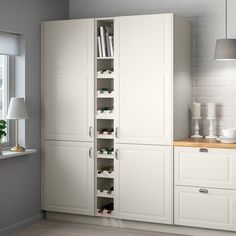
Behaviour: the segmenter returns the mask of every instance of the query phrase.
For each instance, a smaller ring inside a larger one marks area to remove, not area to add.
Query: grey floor
[[[70,223],[58,221],[45,220],[38,222],[20,230],[18,230],[7,235],[8,236],[180,236],[176,234],[157,233],[159,232],[145,231],[128,229],[124,229],[112,227],[97,226],[93,225],[85,224]]]

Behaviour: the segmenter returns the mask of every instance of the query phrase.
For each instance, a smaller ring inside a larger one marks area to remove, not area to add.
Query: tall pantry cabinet
[[[94,137],[93,133],[94,121],[94,24],[94,20],[90,19],[84,20],[62,21],[47,22],[42,23],[42,164],[43,192],[42,196],[43,202],[42,206],[44,210],[62,212],[93,215],[94,209]]]
[[[116,215],[120,218],[125,219],[172,224],[173,192],[173,176],[172,143],[174,138],[187,136],[188,107],[191,100],[190,93],[191,89],[190,74],[191,52],[190,23],[185,20],[172,14],[161,14],[158,15],[118,17],[115,21],[115,51],[116,55],[115,62],[115,69],[117,76],[115,80],[115,90],[117,94],[115,98],[115,129],[117,133],[115,140],[115,193],[117,197],[115,203]],[[177,126],[178,130],[173,127]]]
[[[43,92],[42,113],[43,121],[42,125],[43,137],[43,209],[49,211],[82,214],[89,214],[99,216],[111,216],[116,218],[169,224],[173,223],[173,150],[172,143],[174,138],[185,138],[188,134],[188,110],[191,100],[191,30],[190,23],[186,20],[173,14],[158,14],[156,15],[128,16],[100,19],[74,20],[43,23],[43,71]],[[101,26],[111,34],[114,40],[114,55],[101,55],[97,44],[101,31]],[[105,205],[110,207],[110,211],[102,210]]]

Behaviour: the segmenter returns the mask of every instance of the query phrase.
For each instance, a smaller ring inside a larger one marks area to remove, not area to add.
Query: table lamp
[[[12,96],[10,103],[7,115],[7,119],[10,120],[15,120],[15,133],[16,131],[15,141],[16,145],[10,149],[12,150],[10,151],[17,152],[21,152],[25,151],[25,148],[20,146],[18,143],[18,123],[19,119],[26,119],[28,118],[28,114],[24,99],[25,98],[13,97]]]

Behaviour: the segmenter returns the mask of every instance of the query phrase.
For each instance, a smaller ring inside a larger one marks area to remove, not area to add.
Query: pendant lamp
[[[214,57],[215,60],[236,60],[236,39],[228,39],[227,36],[227,0],[225,0],[225,38],[223,39],[219,39],[216,41],[216,45]]]

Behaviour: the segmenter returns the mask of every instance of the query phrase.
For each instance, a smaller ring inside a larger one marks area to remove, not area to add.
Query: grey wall
[[[28,156],[4,160],[0,160],[0,236],[6,229],[6,228],[30,219],[35,219],[40,213],[40,22],[45,20],[64,19],[68,18],[69,7],[68,0],[0,0],[0,30],[22,33],[24,35],[21,48],[26,51],[16,61],[16,80],[17,88],[16,95],[25,96],[30,119],[21,124],[21,129],[25,127],[24,133],[25,131],[25,141],[23,135],[21,135],[21,140],[29,148],[35,148],[39,151],[35,154]]]
[[[113,16],[141,14],[162,13],[172,12],[189,18],[192,22],[193,29],[192,34],[193,39],[192,44],[192,70],[193,92],[193,101],[197,101],[204,104],[207,102],[217,102],[218,130],[219,134],[221,127],[236,127],[236,62],[215,62],[213,58],[215,43],[215,39],[224,37],[224,6],[225,0],[70,0],[70,18],[108,17]],[[236,0],[228,0],[229,10],[228,15],[229,27],[228,32],[230,37],[236,37]],[[204,133],[208,128],[208,123],[205,118],[201,127],[204,127]],[[203,106],[203,117],[206,109]]]

